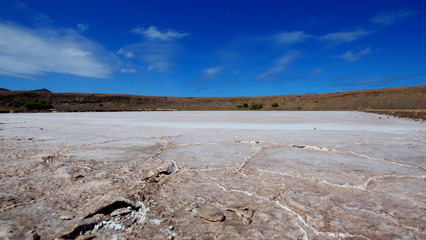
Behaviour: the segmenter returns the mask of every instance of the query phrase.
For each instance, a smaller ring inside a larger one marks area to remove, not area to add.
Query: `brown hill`
[[[357,110],[380,109],[426,109],[426,85],[419,86],[379,89],[321,94],[289,95],[285,95],[254,97],[164,97],[129,95],[109,94],[65,93],[53,93],[49,91],[0,91],[0,108],[6,110],[22,108],[23,104],[27,102],[32,102],[47,103],[53,105],[56,109],[64,111],[126,111],[149,110],[163,110],[167,109],[184,110],[237,110],[237,105],[256,103],[263,103],[263,110]],[[278,107],[272,107],[271,103],[278,103]]]

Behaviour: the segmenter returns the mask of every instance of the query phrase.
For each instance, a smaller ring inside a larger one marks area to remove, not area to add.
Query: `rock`
[[[161,166],[155,169],[153,169],[149,170],[149,171],[143,179],[142,177],[142,181],[152,181],[156,182],[161,175],[169,175],[176,172],[177,170],[175,165],[171,162],[166,162]]]
[[[87,235],[78,236],[75,240],[90,240],[95,238],[97,236],[93,234],[89,234]]]
[[[74,218],[74,216],[66,215],[60,216],[60,219],[63,220],[70,220]]]
[[[80,174],[75,174],[73,177],[73,179],[79,179],[84,178],[84,175]]]
[[[251,222],[255,211],[248,208],[249,207],[243,206],[231,206],[227,208],[227,211],[231,211],[235,212],[237,216],[241,219],[244,224],[249,225]]]
[[[115,210],[109,215],[113,216],[117,216],[129,214],[131,211],[130,209],[126,208],[120,208]]]
[[[202,207],[197,207],[196,210],[195,214],[196,216],[208,221],[213,222],[223,222],[225,219],[226,218],[224,214],[218,210],[217,209]]]

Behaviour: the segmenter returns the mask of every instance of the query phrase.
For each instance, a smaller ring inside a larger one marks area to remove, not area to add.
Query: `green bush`
[[[47,109],[51,109],[54,107],[50,104],[44,103],[30,102],[26,102],[24,105],[24,107],[28,110],[40,110]]]
[[[274,108],[279,106],[279,104],[275,102],[271,104],[271,107],[275,107]]]
[[[240,109],[244,106],[241,105],[237,105],[237,108]]]
[[[248,108],[249,107],[248,103],[243,103],[242,107],[244,108]]]
[[[253,103],[250,105],[250,109],[262,109],[263,108],[263,104],[261,103]]]

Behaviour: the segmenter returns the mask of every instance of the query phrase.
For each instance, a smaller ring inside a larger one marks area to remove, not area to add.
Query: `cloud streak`
[[[426,73],[415,73],[415,74],[395,75],[387,75],[376,77],[360,80],[351,82],[350,85],[379,85],[388,84],[404,80],[413,78],[426,76]]]
[[[174,65],[173,61],[177,54],[182,49],[181,45],[177,40],[189,35],[189,33],[180,33],[170,28],[164,31],[159,31],[156,26],[151,26],[148,28],[135,28],[130,32],[143,37],[139,42],[125,46],[119,49],[117,53],[127,58],[135,58],[137,55],[137,59],[141,60],[146,66],[146,70],[149,72],[170,73]]]
[[[123,68],[119,70],[121,71],[119,72],[126,73],[135,73],[138,71],[135,69],[131,68],[129,69]]]
[[[404,9],[400,9],[400,10],[393,12],[389,12],[377,15],[370,19],[370,22],[376,24],[385,25],[391,25],[403,20],[407,18],[415,15],[415,12],[410,10]]]
[[[182,38],[190,35],[189,34],[189,33],[178,32],[170,28],[164,31],[162,31],[158,30],[156,26],[151,26],[146,29],[144,28],[136,28],[132,30],[132,32],[145,38],[155,40],[169,41]]]
[[[290,52],[285,54],[277,58],[271,67],[265,71],[255,77],[256,80],[270,80],[272,76],[286,70],[289,64],[295,61],[299,57],[297,53],[293,51]]]
[[[131,51],[123,50],[125,49],[121,48],[117,51],[117,54],[121,55],[127,58],[134,58],[135,56],[135,54]]]
[[[108,58],[107,53],[97,44],[89,40],[75,31],[68,29],[50,29],[44,28],[34,29],[30,29],[9,23],[0,22],[0,74],[31,79],[36,76],[48,73],[56,73],[74,75],[83,77],[106,78],[110,78],[112,74],[110,64],[103,59]]]
[[[79,23],[77,26],[77,27],[82,33],[88,31],[89,29],[89,25],[85,23]]]
[[[283,31],[285,32],[281,32],[275,35],[274,38],[277,43],[282,44],[289,45],[298,43],[303,41],[313,36],[308,34],[307,34],[302,31],[297,31],[289,32]]]
[[[210,78],[215,76],[221,72],[222,68],[223,67],[219,66],[217,67],[213,67],[204,69],[203,72],[203,76],[206,77]]]
[[[370,47],[365,49],[361,50],[357,52],[350,51],[350,50],[346,52],[340,56],[339,57],[347,61],[353,62],[356,61],[362,57],[370,53],[371,51]]]
[[[352,42],[368,35],[372,34],[372,32],[371,31],[361,30],[357,30],[353,31],[344,31],[331,33],[318,37],[322,40],[330,41],[338,43],[345,42]]]

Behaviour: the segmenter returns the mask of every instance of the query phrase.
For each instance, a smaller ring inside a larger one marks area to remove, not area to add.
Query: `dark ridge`
[[[0,92],[11,91],[9,89],[1,88],[0,87]]]
[[[45,88],[41,89],[32,90],[35,92],[49,93],[53,93],[51,91]]]

